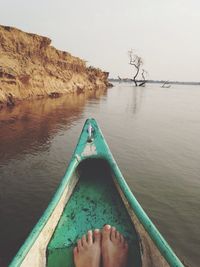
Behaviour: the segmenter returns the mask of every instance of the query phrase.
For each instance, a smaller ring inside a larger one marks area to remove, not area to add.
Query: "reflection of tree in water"
[[[132,87],[132,98],[130,98],[131,103],[130,104],[128,108],[133,114],[137,114],[139,111],[142,105],[142,102],[143,100],[145,87],[134,87],[136,86]]]
[[[133,113],[135,114],[140,110],[143,98],[144,90],[144,88],[140,87],[142,88],[139,88],[133,87]]]

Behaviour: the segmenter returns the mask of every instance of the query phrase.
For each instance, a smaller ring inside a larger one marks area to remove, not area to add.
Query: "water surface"
[[[169,88],[161,88],[157,85],[149,85],[144,88],[137,88],[127,83],[117,84],[106,92],[98,92],[88,95],[67,96],[57,99],[40,100],[26,103],[9,110],[1,110],[0,115],[0,252],[1,266],[6,266],[44,211],[64,174],[68,162],[75,146],[84,122],[86,118],[92,117],[96,118],[112,151],[115,158],[130,187],[142,205],[145,210],[178,255],[191,266],[198,267],[200,260],[200,163],[200,86],[173,86]]]

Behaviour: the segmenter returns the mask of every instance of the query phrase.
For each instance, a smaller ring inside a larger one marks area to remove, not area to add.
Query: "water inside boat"
[[[74,266],[73,261],[73,254],[72,252],[77,240],[83,236],[88,230],[97,228],[101,229],[106,223],[114,226],[125,236],[129,243],[129,262],[128,266],[132,266],[141,267],[141,262],[139,240],[138,236],[126,209],[114,184],[111,170],[107,162],[101,159],[87,159],[80,163],[76,171],[76,175],[78,175],[79,179],[69,200],[65,207],[62,215],[51,239],[48,245],[46,254],[47,258],[47,266],[50,267],[60,266],[58,267],[70,267]]]

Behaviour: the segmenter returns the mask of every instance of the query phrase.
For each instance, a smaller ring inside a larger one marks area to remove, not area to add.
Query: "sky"
[[[125,78],[132,78],[135,69],[129,63],[128,51],[133,49],[134,53],[142,57],[144,63],[143,68],[148,71],[148,78],[159,80],[200,81],[200,0],[194,0],[117,0],[103,0],[99,1],[95,0],[36,0],[32,1],[22,0],[0,0],[0,25],[13,26],[25,31],[47,36],[52,39],[52,45],[58,49],[66,51],[87,61],[88,66],[92,65],[110,73],[110,78],[115,78],[119,76]]]

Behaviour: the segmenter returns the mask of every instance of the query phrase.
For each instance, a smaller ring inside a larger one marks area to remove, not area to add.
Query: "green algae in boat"
[[[123,177],[95,120],[89,118],[85,123],[77,145],[65,174],[58,189],[46,210],[9,266],[14,267],[70,267],[74,266],[72,252],[77,240],[90,229],[101,228],[106,224],[114,225],[127,239],[129,243],[129,254],[128,267],[163,267],[167,266],[176,267],[183,267],[183,265],[146,214],[130,190]]]

